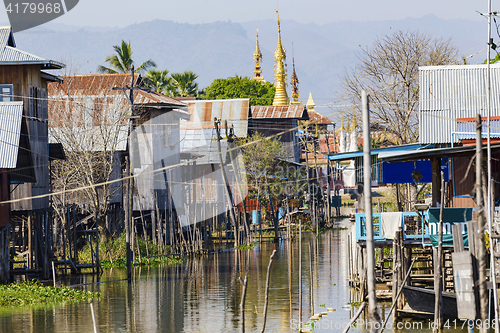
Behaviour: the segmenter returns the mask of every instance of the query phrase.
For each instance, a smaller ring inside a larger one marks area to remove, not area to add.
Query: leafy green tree
[[[260,133],[256,132],[249,136],[236,139],[236,144],[241,147],[244,166],[247,174],[247,182],[250,188],[249,197],[258,200],[265,207],[270,195],[275,205],[281,206],[285,200],[294,198],[301,199],[304,192],[304,187],[306,176],[302,167],[298,169],[289,165],[286,161],[289,155],[285,147],[278,137],[266,137]]]
[[[273,84],[269,82],[262,82],[253,80],[248,77],[234,76],[236,77],[229,77],[226,79],[215,79],[205,90],[204,99],[220,99],[243,98],[250,98],[250,105],[271,105],[275,94],[275,88]]]
[[[170,95],[176,97],[181,97],[196,96],[198,92],[198,85],[195,81],[199,75],[189,70],[182,73],[175,73],[171,74],[171,81],[167,89],[169,94]]]
[[[166,69],[164,70],[149,70],[144,78],[143,83],[152,90],[159,93],[163,93],[168,94],[169,87],[172,83],[172,78],[168,76],[169,71]]]
[[[123,39],[120,45],[114,45],[113,47],[115,54],[108,56],[104,61],[108,63],[110,67],[99,65],[97,71],[100,73],[108,74],[127,73],[129,70],[130,66],[134,64],[132,57],[133,53],[130,44],[130,40],[127,44]],[[156,63],[151,59],[146,61],[136,68],[135,71],[136,73],[149,70],[148,69],[156,67]]]
[[[490,60],[490,64],[496,63],[496,62],[500,61],[500,53],[497,53],[494,58],[491,58]],[[487,64],[487,60],[486,59],[483,63],[483,64]]]

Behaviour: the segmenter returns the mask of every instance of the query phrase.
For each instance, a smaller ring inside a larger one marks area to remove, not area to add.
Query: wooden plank
[[[463,319],[476,319],[476,305],[474,290],[473,268],[472,263],[472,257],[470,251],[464,251],[462,252],[456,252],[452,254],[453,268],[455,283],[455,290],[457,297],[457,306],[458,318]]]
[[[455,253],[464,251],[463,237],[462,234],[461,226],[458,224],[454,224],[452,226],[453,244]]]

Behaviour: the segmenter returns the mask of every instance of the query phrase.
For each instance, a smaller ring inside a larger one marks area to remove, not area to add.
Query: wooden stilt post
[[[32,245],[32,217],[31,212],[28,216],[27,227],[28,225],[28,268],[33,268],[33,257],[32,250],[33,252]]]
[[[309,244],[309,279],[310,287],[309,285],[310,293],[310,300],[311,312],[311,316],[314,316],[314,290],[313,271],[313,264],[312,266],[313,256],[310,242]]]
[[[367,238],[366,242],[367,258],[367,271],[368,293],[369,319],[375,327],[375,323],[379,322],[379,316],[377,312],[377,303],[375,291],[376,287],[375,275],[374,252],[374,236],[372,214],[371,185],[371,151],[370,128],[369,103],[369,98],[366,92],[363,89],[362,94],[363,118],[363,145],[364,155],[363,159],[364,175],[364,189],[365,205],[366,227],[366,232]],[[371,330],[374,333],[376,330],[373,326]]]
[[[442,313],[442,296],[443,282],[442,275],[443,267],[442,269],[443,255],[442,239],[443,237],[443,215],[445,203],[445,190],[444,175],[441,171],[441,187],[440,218],[438,228],[438,246],[437,253],[434,264],[434,270],[435,268],[434,277],[435,301],[435,313],[434,322],[437,327],[432,331],[437,332],[441,329],[443,324],[442,321],[443,320]]]
[[[398,303],[399,297],[396,291],[400,288],[399,278],[401,266],[400,255],[399,257],[400,252],[399,250],[400,246],[399,242],[400,238],[400,230],[397,230],[393,242],[393,273],[392,280],[393,278],[392,289],[392,300],[396,305],[394,316],[394,322],[396,322],[399,316],[398,310],[400,310]]]
[[[72,210],[73,222],[73,249],[74,259],[75,265],[77,261],[78,263],[78,258],[77,239],[77,227],[76,208],[76,204],[73,204],[72,206],[73,212]]]
[[[130,283],[131,280],[131,263],[132,259],[131,248],[131,228],[132,222],[131,209],[129,209],[130,202],[129,199],[129,193],[131,189],[130,182],[130,178],[126,178],[124,182],[124,190],[125,194],[123,202],[124,208],[125,218],[124,225],[125,223],[126,245],[126,260],[127,274],[127,278]],[[126,176],[129,177],[130,175],[130,155],[125,157]]]
[[[487,305],[488,303],[486,289],[486,261],[484,235],[485,228],[484,217],[484,210],[482,194],[482,174],[483,170],[482,163],[483,159],[482,148],[482,137],[481,133],[482,129],[481,116],[477,113],[476,120],[476,198],[478,222],[478,250],[477,254],[479,265],[479,294],[481,323],[486,323],[487,315]],[[481,332],[486,332],[484,326],[481,326]]]
[[[299,283],[298,287],[299,291],[299,325],[301,325],[302,321],[302,220],[300,217],[299,222],[299,245],[298,249],[299,259],[299,267],[298,271],[299,277]]]

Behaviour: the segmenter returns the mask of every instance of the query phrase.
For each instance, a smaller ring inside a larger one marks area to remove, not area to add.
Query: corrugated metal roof
[[[23,107],[23,102],[1,102],[0,105],[0,168],[11,169],[16,168],[18,155],[21,126]]]
[[[144,104],[148,105],[153,104],[159,104],[172,105],[180,107],[184,107],[187,106],[186,103],[181,102],[177,100],[156,92],[148,90],[137,90],[134,98],[134,104]]]
[[[181,129],[186,128],[194,128],[213,127],[215,117],[222,120],[223,122],[227,120],[229,126],[233,126],[235,135],[239,137],[244,137],[247,135],[249,106],[249,99],[227,99],[225,100],[209,100],[187,101],[188,107],[188,113],[191,115],[190,120],[183,120],[180,125]],[[221,126],[224,127],[223,123]]]
[[[12,29],[11,26],[3,26],[1,27],[0,28],[0,46],[10,46],[15,47],[15,41],[12,33]]]
[[[379,159],[389,162],[412,161],[416,160],[427,159],[435,157],[445,158],[446,157],[450,157],[473,156],[476,152],[476,146],[461,146],[459,147],[436,148],[416,150],[414,151],[400,151],[384,153],[379,155]],[[500,151],[500,143],[491,143],[491,149],[494,154]],[[483,145],[483,154],[485,154],[487,147]]]
[[[419,126],[420,143],[452,143],[452,133],[458,132],[456,119],[474,117],[479,113],[483,116],[487,116],[487,84],[486,80],[487,70],[487,65],[463,65],[459,66],[428,66],[419,68],[420,77]],[[491,64],[491,116],[500,116],[500,64]],[[458,141],[459,137],[455,136],[454,141]]]
[[[465,119],[457,119],[457,131],[454,137],[460,140],[469,139],[476,139],[476,120],[472,118],[467,118]],[[500,119],[497,117],[490,117],[490,137],[496,138],[500,137]],[[486,118],[482,118],[482,136],[485,137],[487,136],[487,122]]]
[[[388,153],[397,152],[403,152],[420,150],[429,146],[418,144],[407,144],[405,145],[395,146],[376,149],[371,150],[371,155],[383,155]],[[333,153],[324,156],[328,156],[329,160],[334,161],[350,160],[358,157],[362,157],[364,153],[363,151],[358,151],[354,152],[349,152],[337,154]]]
[[[94,96],[103,95],[115,95],[119,94],[123,96],[123,92],[119,90],[112,90],[112,88],[130,86],[131,81],[130,74],[92,74],[88,75],[77,75],[63,76],[65,82],[57,83],[49,83],[48,86],[49,95],[66,95],[70,94]],[[140,78],[140,74],[134,74],[134,87]]]
[[[327,125],[334,124],[334,122],[328,118],[324,116],[316,111],[308,111],[308,114],[310,123],[314,124],[323,125]]]
[[[249,99],[230,99],[228,100],[209,100],[185,101],[189,104],[188,111],[190,115],[190,120],[181,120],[180,125],[181,152],[190,153],[200,156],[205,156],[205,158],[199,160],[198,164],[215,163],[219,163],[217,142],[212,140],[216,138],[214,126],[214,118],[222,119],[221,130],[222,136],[225,136],[224,131],[224,121],[227,120],[228,126],[234,128],[234,134],[238,137],[246,137],[248,129]],[[227,148],[227,142],[224,138],[221,142],[221,150],[225,159]]]
[[[293,104],[295,105],[275,106],[251,106],[251,117],[255,119],[295,119],[308,120],[308,114],[303,104]]]
[[[122,90],[113,90],[113,88],[124,87],[130,86],[131,82],[130,74],[93,74],[89,75],[83,75],[63,76],[65,82],[59,83],[48,83],[49,96],[61,95],[64,96],[85,96],[94,98],[98,98],[116,96],[123,96],[124,103],[128,103],[126,96]],[[183,107],[187,106],[187,104],[161,94],[145,89],[139,89],[134,91],[134,104],[142,104],[151,105],[151,104]],[[134,74],[134,86],[138,85],[141,79],[140,74]],[[128,97],[128,90],[126,92]]]
[[[3,50],[0,57],[0,65],[3,64],[38,64],[42,65],[46,69],[60,69],[65,67],[64,64],[52,60],[48,60],[32,54],[10,46],[4,46]]]

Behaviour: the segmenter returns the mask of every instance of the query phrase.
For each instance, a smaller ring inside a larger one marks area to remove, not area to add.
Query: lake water
[[[241,332],[242,322],[240,308],[242,286],[238,279],[247,275],[248,279],[245,307],[245,332],[257,332],[262,328],[266,285],[266,275],[271,253],[276,250],[271,270],[266,332],[294,332],[299,318],[299,262],[298,239],[292,242],[285,240],[277,244],[265,242],[251,250],[237,251],[230,249],[200,257],[191,258],[178,265],[134,269],[132,282],[116,281],[126,277],[126,271],[114,269],[104,271],[99,280],[106,283],[87,285],[84,289],[101,292],[102,300],[93,302],[98,332]],[[328,307],[335,309],[316,324],[315,332],[341,332],[356,310],[347,305],[359,296],[348,286],[347,273],[347,230],[333,230],[320,235],[317,239],[311,234],[304,234],[302,245],[302,316],[305,323],[311,314],[310,299],[310,266],[312,266],[313,298],[315,313],[326,311]],[[12,310],[0,310],[0,332],[60,332],[83,333],[93,332],[93,322],[90,302],[76,304],[48,305]],[[428,322],[401,322],[399,332],[431,332]],[[68,283],[91,283],[98,280],[93,276],[84,276]],[[389,303],[379,303],[379,311],[383,318],[390,307]],[[349,332],[367,332],[365,326],[360,322]],[[393,332],[390,320],[386,332]],[[445,332],[467,332],[463,330],[450,330]]]

